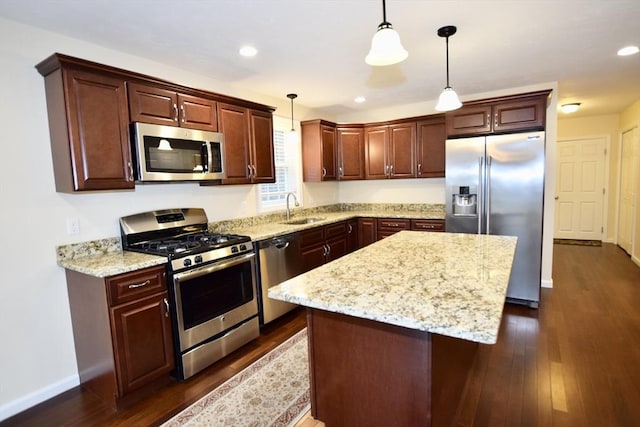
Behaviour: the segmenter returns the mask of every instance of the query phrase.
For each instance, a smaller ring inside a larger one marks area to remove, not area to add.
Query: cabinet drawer
[[[111,306],[134,300],[149,295],[167,290],[166,279],[165,266],[162,265],[107,278],[106,280],[109,297],[109,302]]]
[[[300,233],[301,245],[304,249],[306,247],[324,243],[325,238],[324,235],[324,227],[319,227],[303,231]]]
[[[346,221],[338,223],[329,225],[324,227],[325,231],[325,238],[330,239],[339,236],[343,236],[349,234],[348,229],[348,225]]]
[[[429,220],[415,219],[411,221],[411,230],[420,231],[429,231],[444,232],[445,224],[444,220]]]
[[[410,219],[378,219],[377,222],[378,226],[377,227],[379,231],[386,230],[398,231],[403,230],[410,230]]]

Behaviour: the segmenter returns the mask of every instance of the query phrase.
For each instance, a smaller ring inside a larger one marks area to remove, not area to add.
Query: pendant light
[[[293,141],[297,140],[297,134],[295,130],[294,123],[293,105],[293,101],[296,97],[297,99],[297,94],[293,93],[291,93],[286,95],[291,101],[291,128],[289,133],[287,137],[289,141]]]
[[[437,32],[438,36],[446,38],[446,86],[440,96],[437,104],[435,108],[438,111],[451,111],[460,108],[462,105],[456,93],[450,85],[449,82],[449,64],[448,41],[449,37],[454,35],[458,29],[454,26],[446,26],[440,28]]]
[[[377,30],[372,39],[371,48],[368,54],[365,58],[366,63],[373,66],[383,66],[395,64],[403,61],[408,57],[408,53],[402,45],[398,33],[392,27],[391,23],[387,22],[386,17],[386,7],[385,0],[383,0],[383,21],[379,25]]]

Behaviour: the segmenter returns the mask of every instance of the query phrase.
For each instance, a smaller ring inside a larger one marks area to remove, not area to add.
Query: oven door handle
[[[178,273],[173,275],[175,283],[185,280],[202,276],[249,261],[255,259],[255,253],[251,252],[246,254],[210,264],[190,270]]]

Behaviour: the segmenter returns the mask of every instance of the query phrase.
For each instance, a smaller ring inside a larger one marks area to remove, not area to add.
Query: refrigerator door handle
[[[483,206],[484,205],[483,200],[484,191],[483,190],[484,186],[483,185],[483,170],[484,158],[479,156],[478,161],[478,186],[477,215],[478,219],[477,234],[482,234],[482,212],[484,211]]]
[[[491,172],[492,156],[487,156],[486,187],[486,234],[490,234],[490,227],[491,205]]]

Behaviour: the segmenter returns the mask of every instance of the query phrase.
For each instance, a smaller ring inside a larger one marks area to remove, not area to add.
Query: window
[[[258,210],[261,212],[273,211],[285,209],[287,193],[292,192],[296,195],[301,205],[302,201],[299,193],[300,173],[300,154],[299,133],[295,133],[293,138],[290,134],[290,121],[280,117],[274,116],[273,120],[274,128],[274,157],[276,182],[272,184],[260,184],[258,194]]]

